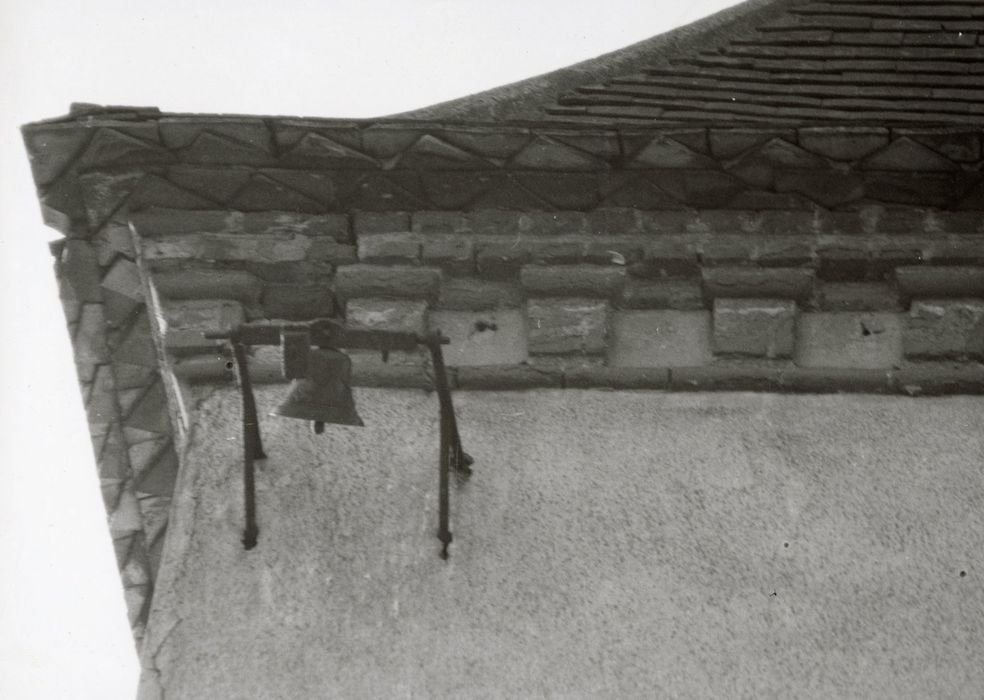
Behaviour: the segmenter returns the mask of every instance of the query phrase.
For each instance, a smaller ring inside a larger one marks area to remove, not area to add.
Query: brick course
[[[625,281],[625,269],[621,267],[590,265],[554,265],[550,266],[526,265],[520,269],[520,280],[523,287],[530,296],[548,296],[592,297],[611,298],[619,292]]]
[[[922,267],[899,267],[895,269],[895,275],[901,290],[910,297],[931,297],[935,298],[952,297],[971,297],[984,298],[984,268],[979,267],[957,266],[938,267],[934,266]]]
[[[433,268],[398,266],[380,266],[360,264],[340,267],[336,273],[334,283],[336,295],[344,299],[359,297],[412,298],[431,298],[437,295],[441,280],[441,273],[439,269]]]
[[[772,298],[802,300],[809,298],[813,291],[814,275],[813,270],[797,268],[779,268],[765,269],[729,267],[727,268],[707,268],[703,270],[702,275],[705,292],[710,298]]]

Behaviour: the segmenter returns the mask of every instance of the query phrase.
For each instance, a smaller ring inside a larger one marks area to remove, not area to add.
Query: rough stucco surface
[[[268,457],[257,474],[260,545],[250,553],[242,550],[239,403],[235,391],[222,388],[203,401],[183,466],[145,648],[143,698],[498,697],[979,697],[984,687],[984,593],[979,555],[984,549],[982,398],[910,399],[894,397],[574,391],[458,393],[456,400],[465,447],[476,459],[476,472],[467,484],[452,485],[452,559],[439,560],[436,527],[437,404],[434,395],[402,390],[361,390],[357,397],[366,428],[332,428],[318,437],[297,421],[261,418]],[[261,411],[271,410],[286,388],[265,386],[258,395]]]

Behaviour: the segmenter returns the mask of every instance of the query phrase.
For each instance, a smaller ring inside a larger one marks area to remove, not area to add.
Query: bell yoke
[[[242,324],[228,331],[206,333],[205,338],[227,340],[231,346],[243,405],[244,485],[245,525],[242,541],[247,550],[254,548],[258,540],[255,499],[255,459],[265,459],[247,360],[247,348],[256,345],[280,345],[283,352],[283,374],[293,382],[287,399],[274,411],[275,415],[312,422],[314,433],[322,434],[326,424],[360,426],[365,425],[356,411],[351,385],[351,359],[338,348],[379,350],[386,362],[391,351],[410,351],[421,345],[426,346],[430,352],[440,409],[439,483],[439,522],[437,535],[442,544],[440,556],[446,560],[452,537],[449,527],[449,478],[451,469],[465,476],[471,474],[472,458],[462,449],[441,347],[450,341],[438,331],[425,335],[401,331],[350,328],[333,319],[319,319],[306,323],[274,324],[264,323]]]

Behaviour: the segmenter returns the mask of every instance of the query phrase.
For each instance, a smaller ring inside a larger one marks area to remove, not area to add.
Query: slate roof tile
[[[415,117],[486,115],[492,106],[497,121],[509,116],[541,120],[544,114],[563,122],[672,124],[697,119],[707,122],[754,122],[788,120],[798,124],[831,122],[873,124],[984,124],[984,94],[979,76],[984,75],[984,4],[962,0],[924,0],[917,2],[793,2],[789,0],[750,0],[699,22],[566,69],[467,98],[411,113]]]

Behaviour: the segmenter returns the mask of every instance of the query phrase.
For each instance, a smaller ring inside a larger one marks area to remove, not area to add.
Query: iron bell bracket
[[[292,379],[304,376],[308,366],[308,356],[312,346],[324,349],[355,349],[380,351],[385,361],[392,351],[411,351],[422,345],[428,348],[434,372],[434,383],[440,406],[439,487],[439,519],[437,536],[442,545],[440,556],[446,560],[449,555],[448,548],[453,538],[449,527],[450,511],[449,506],[450,474],[452,470],[465,477],[472,473],[471,466],[474,461],[463,449],[454,411],[442,347],[451,341],[438,331],[425,335],[400,331],[350,328],[335,319],[317,319],[306,323],[269,324],[265,323],[241,324],[227,331],[205,332],[205,338],[226,341],[231,345],[235,362],[237,381],[242,395],[245,525],[242,541],[246,550],[256,547],[259,531],[256,519],[255,492],[255,460],[265,458],[259,428],[258,416],[249,373],[246,348],[251,346],[274,345],[283,348],[283,368],[285,376]]]

